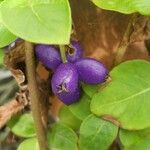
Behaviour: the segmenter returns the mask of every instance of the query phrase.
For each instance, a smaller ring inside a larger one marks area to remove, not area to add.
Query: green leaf
[[[37,43],[54,44],[68,44],[70,39],[71,27],[71,13],[69,4],[68,0],[31,0],[33,1],[25,0],[5,0],[1,5],[1,17],[4,24],[10,31],[19,37],[28,41]]]
[[[80,120],[75,116],[74,116],[67,106],[63,106],[63,108],[62,106],[59,112],[59,116],[58,114],[60,122],[60,123],[64,124],[68,126],[74,130],[78,130],[80,126],[81,122],[81,120]]]
[[[150,15],[150,1],[148,0],[141,0],[143,1],[139,0],[106,0],[108,1],[104,0],[92,0],[95,4],[96,5],[101,8],[103,9],[117,11],[125,14],[129,14],[133,13],[138,12],[143,15]]]
[[[89,96],[88,96],[84,93],[83,93],[79,101],[79,102],[73,104],[69,106],[70,111],[78,118],[81,120],[85,119],[90,113],[91,115],[90,108],[90,104],[91,100]]]
[[[150,1],[148,0],[144,0],[140,1],[138,0],[134,0],[135,2],[134,1],[136,8],[140,14],[145,15],[150,15],[150,8],[149,10],[150,6]]]
[[[1,36],[0,41],[0,48],[2,48],[8,45],[17,39],[17,37],[10,32],[5,26],[0,23],[0,38]]]
[[[9,121],[8,126],[14,134],[19,135],[17,136],[28,138],[28,137],[32,137],[36,135],[35,132],[34,122],[31,114],[23,114],[21,115],[17,115],[15,116]]]
[[[119,134],[119,136],[120,140],[124,147],[128,147],[132,145],[137,145],[135,144],[142,142],[140,141],[146,140],[144,139],[150,137],[150,128],[146,128],[146,129],[135,131],[130,131],[122,129],[120,129]]]
[[[75,132],[70,128],[61,124],[53,124],[49,132],[48,133],[48,142],[49,146],[51,149],[62,150],[78,150],[77,145],[77,136]]]
[[[106,0],[108,1],[104,0],[92,0],[97,6],[103,9],[116,11],[127,14],[134,13],[136,11],[134,6],[133,3],[134,0],[124,0],[126,1],[118,0]]]
[[[19,146],[17,150],[39,150],[39,147],[38,142],[36,138],[30,138],[28,139],[23,141]]]
[[[83,122],[81,125],[80,130],[79,142],[79,146],[81,150],[107,150],[109,147],[113,142],[117,136],[118,131],[118,127],[113,124],[112,123],[101,119],[93,115],[89,115]]]
[[[91,98],[93,97],[93,96],[98,90],[100,86],[101,85],[92,85],[86,84],[82,84],[82,87],[85,93]]]
[[[136,129],[143,129],[149,127],[150,127],[150,121],[149,117],[150,111],[150,75],[149,76],[150,70],[150,63],[146,61],[139,60],[136,60],[132,61],[128,61],[124,63],[121,64],[113,69],[110,74],[112,81],[104,88],[98,93],[94,95],[92,100],[91,103],[91,111],[95,114],[99,116],[107,115],[111,116],[117,120],[120,124],[122,128],[131,130]]]
[[[3,49],[0,49],[0,64],[3,64],[4,53]]]
[[[150,150],[150,136],[145,138],[144,139],[137,143],[128,147],[125,147],[124,150]]]

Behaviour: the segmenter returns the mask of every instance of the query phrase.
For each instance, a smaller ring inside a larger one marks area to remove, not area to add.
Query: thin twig
[[[48,127],[48,113],[49,109],[48,111],[49,107],[49,97],[50,93],[49,86],[49,82],[46,81],[41,79],[38,75],[37,76],[36,78],[38,83],[41,96],[42,101],[41,99],[40,104],[42,121],[45,129],[46,131]]]
[[[34,55],[33,44],[27,42],[25,43],[26,61],[27,78],[28,80],[28,87],[31,100],[31,105],[32,113],[35,124],[37,137],[40,149],[41,150],[47,150],[48,148],[47,146],[46,133],[44,129],[44,127],[42,123],[41,113],[40,108],[40,101],[42,100],[40,96],[40,92],[38,88],[38,85],[36,79],[36,68]]]
[[[65,46],[63,45],[58,46],[60,47],[61,58],[62,58],[63,63],[67,62],[66,55]]]
[[[137,13],[136,13],[132,15],[129,22],[125,32],[122,40],[117,51],[114,63],[114,67],[115,66],[121,62],[124,55],[128,46],[130,43],[130,38],[131,34],[133,31],[133,27],[137,19],[138,15]]]

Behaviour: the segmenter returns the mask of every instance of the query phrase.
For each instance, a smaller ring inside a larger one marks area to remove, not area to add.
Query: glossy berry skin
[[[94,59],[90,58],[85,58],[81,59],[74,64],[76,67],[78,71],[79,75],[79,80],[85,83],[90,84],[99,84],[105,82],[106,79],[108,75],[108,71],[104,65],[98,61]]]
[[[35,46],[35,50],[36,56],[39,60],[40,61],[44,64],[43,65],[49,69],[52,69],[53,71],[62,63],[60,54],[58,49],[51,45],[45,45],[39,44]]]
[[[78,101],[80,97],[81,93],[80,89],[78,88],[75,92],[71,92],[67,94],[65,92],[61,92],[63,93],[57,95],[60,100],[66,105],[70,105]]]
[[[74,41],[73,40],[68,48],[67,53],[66,51],[67,59],[68,61],[72,63],[76,62],[78,60],[83,57],[83,50],[78,42]]]
[[[78,86],[78,73],[75,66],[73,64],[69,63],[65,63],[60,65],[59,66],[56,70],[52,78],[51,84],[53,93],[58,96],[58,97],[61,101],[67,105],[69,105],[77,101],[79,101],[78,100],[80,96],[80,90]]]

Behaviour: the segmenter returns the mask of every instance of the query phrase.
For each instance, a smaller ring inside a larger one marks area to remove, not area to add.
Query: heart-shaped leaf
[[[77,145],[77,136],[75,132],[70,128],[64,125],[60,124],[53,124],[51,128],[48,133],[48,142],[50,149],[63,150],[78,150]]]
[[[14,134],[19,135],[17,136],[28,138],[28,137],[32,137],[36,135],[35,132],[34,122],[31,114],[24,114],[22,115],[17,115],[15,116],[9,121],[8,126]]]
[[[141,13],[143,15],[150,15],[150,8],[149,10],[150,5],[150,1],[148,0],[141,0],[143,1],[137,0],[106,0],[108,1],[104,0],[92,0],[97,6],[103,9],[117,11],[125,14],[129,14],[137,12]]]
[[[94,95],[92,100],[91,103],[91,111],[95,114],[99,116],[103,116],[107,117],[107,115],[108,115],[110,119],[110,116],[119,122],[121,127],[127,129],[133,130],[134,129],[143,129],[147,127],[150,127],[150,121],[149,117],[150,111],[150,75],[149,76],[150,70],[150,63],[146,61],[139,60],[135,60],[133,61],[129,61],[121,64],[113,69],[110,74],[112,81],[104,88],[98,93]]]
[[[28,41],[37,43],[54,44],[68,44],[70,39],[71,27],[71,15],[70,8],[68,0],[34,0],[30,1],[26,0],[19,1],[21,0],[5,0],[1,5],[1,9],[0,9],[2,21],[7,28],[13,33],[19,37]]]
[[[83,122],[81,125],[80,130],[79,142],[79,146],[81,150],[107,150],[109,147],[113,142],[117,136],[118,131],[118,127],[113,124],[112,123],[101,119],[93,115],[89,115]]]

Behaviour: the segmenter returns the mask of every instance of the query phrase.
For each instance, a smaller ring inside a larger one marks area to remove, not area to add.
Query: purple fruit
[[[65,92],[61,92],[63,93],[57,95],[58,97],[64,104],[69,105],[70,105],[78,101],[80,97],[80,89],[78,88],[75,92],[71,92],[67,94]]]
[[[66,53],[67,57],[67,60],[72,63],[73,63],[80,59],[81,57],[82,59],[83,54],[83,50],[78,42],[74,41],[72,41],[68,48]]]
[[[73,64],[69,63],[65,63],[60,65],[59,66],[56,70],[52,78],[51,84],[52,86],[52,90],[54,94],[58,96],[61,101],[67,105],[71,104],[75,102],[79,99],[80,95],[80,91],[78,85],[78,73],[75,66]]]
[[[36,45],[35,50],[37,58],[42,62],[44,66],[45,66],[49,69],[55,70],[58,66],[62,63],[60,54],[58,49],[53,46],[49,45],[45,45],[39,44],[40,45]]]
[[[105,82],[106,79],[108,74],[108,71],[104,65],[98,61],[94,59],[90,58],[85,58],[81,59],[74,64],[76,67],[79,74],[79,80],[85,82],[83,83],[92,84],[99,84]]]

